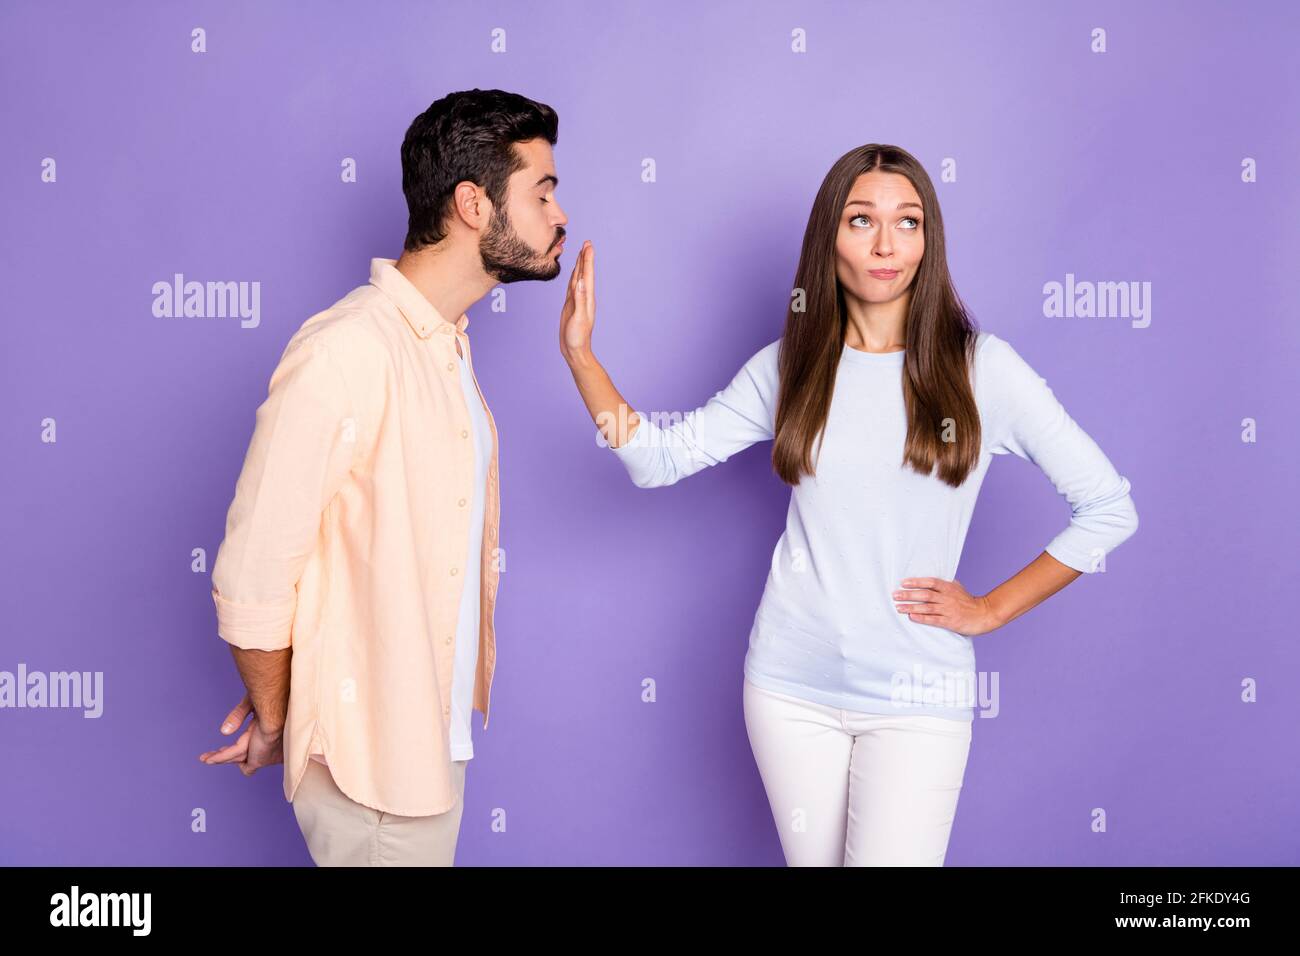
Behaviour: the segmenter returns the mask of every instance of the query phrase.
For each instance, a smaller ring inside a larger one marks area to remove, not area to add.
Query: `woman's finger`
[[[942,626],[943,616],[935,614],[927,614],[913,613],[908,616],[913,620],[919,623],[928,624],[936,626]]]
[[[571,286],[576,287],[577,282],[581,276],[581,256],[578,256],[575,261],[571,271],[571,275],[570,282]]]
[[[896,610],[902,614],[926,614],[944,616],[948,615],[948,609],[935,604],[896,604]]]
[[[588,241],[581,257],[584,263],[584,273],[583,277],[586,295],[588,314],[594,314],[595,305],[594,300],[595,277],[594,256],[594,245]]]
[[[938,590],[943,590],[947,582],[941,579],[931,577],[906,578],[900,582],[903,587],[911,587]]]

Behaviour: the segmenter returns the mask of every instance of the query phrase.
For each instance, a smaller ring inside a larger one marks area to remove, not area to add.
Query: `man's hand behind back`
[[[234,742],[223,748],[200,754],[199,759],[210,765],[235,763],[247,777],[262,767],[283,762],[282,731],[268,732],[263,729],[253,710],[249,694],[245,693],[243,699],[227,716],[223,722],[221,732],[228,735],[238,731],[248,714],[253,713],[253,720]]]

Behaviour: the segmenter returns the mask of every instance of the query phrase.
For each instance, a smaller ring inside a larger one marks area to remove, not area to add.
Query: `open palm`
[[[564,355],[582,354],[590,350],[595,314],[595,302],[594,247],[588,239],[579,251],[569,282],[560,322],[560,348]]]

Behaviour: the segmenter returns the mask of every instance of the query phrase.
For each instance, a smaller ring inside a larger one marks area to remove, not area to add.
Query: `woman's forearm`
[[[600,429],[608,445],[613,448],[619,448],[631,439],[639,422],[639,417],[628,405],[613,383],[609,375],[589,349],[577,351],[566,350],[564,355],[582,398],[594,422]]]
[[[1013,620],[1039,604],[1080,576],[1081,572],[1064,564],[1044,551],[1032,562],[1020,571],[984,596],[1000,627]]]

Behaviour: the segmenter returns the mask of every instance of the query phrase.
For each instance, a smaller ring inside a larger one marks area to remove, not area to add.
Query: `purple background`
[[[489,731],[476,713],[458,864],[781,864],[779,842],[741,720],[742,657],[789,493],[770,471],[768,443],[669,489],[637,490],[595,435],[556,347],[558,313],[574,252],[589,237],[599,254],[597,352],[630,402],[647,409],[691,410],[779,332],[811,199],[833,160],[861,142],[899,143],[925,163],[941,195],[954,282],[980,324],[1014,344],[1131,482],[1142,525],[1107,565],[976,645],[979,670],[1000,673],[999,716],[978,720],[947,864],[1299,864],[1294,621],[1296,288],[1299,128],[1293,4],[1166,3],[670,4],[521,3],[7,3],[0,14],[4,486],[0,669],[104,671],[105,714],[93,721],[74,710],[0,710],[0,862],[14,864],[310,864],[276,767],[249,777],[197,761],[242,691],[228,647],[216,636],[209,576],[189,570],[193,547],[214,558],[257,406],[287,338],[307,317],[366,281],[370,256],[398,256],[406,222],[397,147],[413,116],[449,90],[500,86],[552,104],[562,117],[556,156],[571,242],[560,281],[508,286],[508,312],[470,311],[477,371],[500,429],[505,574],[497,616],[499,659]],[[1068,507],[1031,463],[999,457],[986,480],[957,577],[973,591],[988,590],[1029,562],[1068,520]],[[262,282],[262,323],[153,317],[151,285],[179,271],[191,279]],[[1152,321],[1045,318],[1042,286],[1069,273],[1082,280],[1152,282]],[[1240,702],[1242,679],[1259,679],[1258,703]],[[192,27],[206,28],[208,53],[190,53]],[[340,182],[342,157],[357,159],[359,182]],[[507,29],[508,53],[490,53],[492,28]],[[1090,52],[1092,28],[1106,28],[1109,53]],[[793,28],[807,29],[808,53],[789,52]],[[1258,183],[1241,182],[1242,157],[1258,160]],[[44,417],[58,419],[58,443],[40,442]],[[58,183],[39,181],[45,156],[58,160]],[[642,157],[657,160],[658,182],[640,182]],[[1258,420],[1258,443],[1240,441],[1244,417]],[[639,700],[645,676],[658,681],[658,703]],[[957,161],[957,182],[938,182],[945,157]],[[1107,810],[1107,833],[1089,830],[1096,807]],[[506,810],[508,832],[491,832],[493,809]],[[196,807],[207,811],[207,833],[190,832]]]

